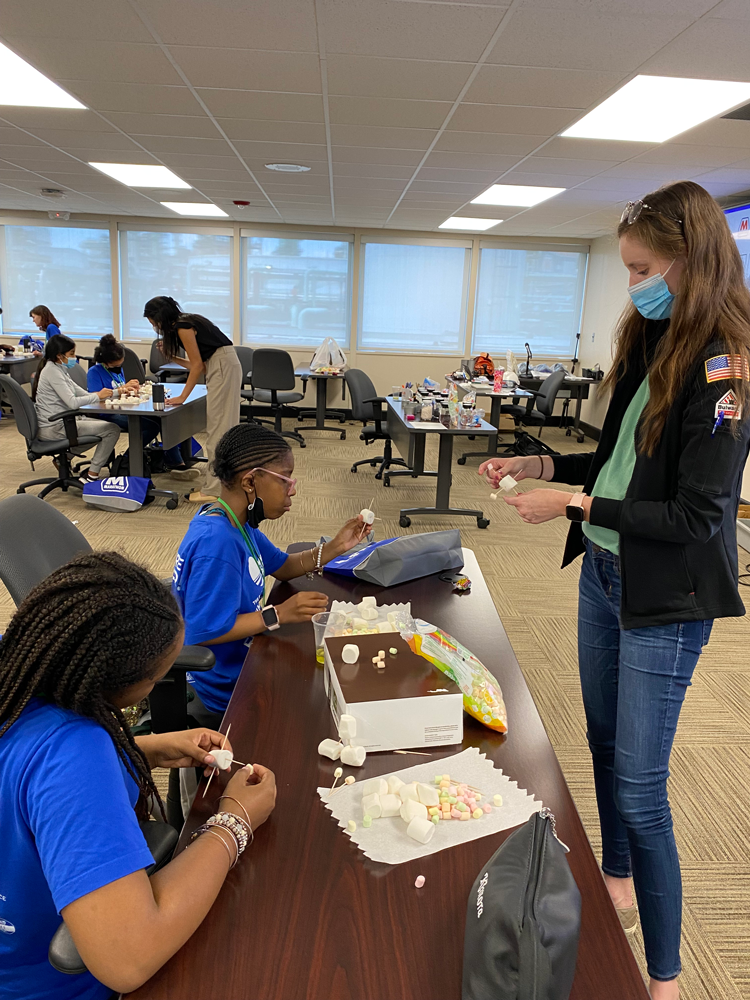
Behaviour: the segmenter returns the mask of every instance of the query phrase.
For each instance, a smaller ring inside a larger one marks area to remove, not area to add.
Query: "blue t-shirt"
[[[153,863],[133,810],[139,790],[122,765],[109,735],[95,721],[34,698],[0,740],[0,995],[5,1000],[105,1000],[112,992],[88,972],[74,977],[56,971],[47,959],[49,944],[61,921],[60,911],[76,899]]]
[[[97,392],[104,388],[113,389],[117,386],[125,384],[126,380],[121,371],[113,371],[107,368],[102,364],[97,364],[88,369],[87,376],[87,387],[90,392]]]
[[[60,328],[56,324],[50,323],[47,327],[45,333],[47,342],[51,337],[55,335],[60,334]]]
[[[227,633],[234,625],[238,615],[259,610],[263,605],[265,585],[264,574],[273,574],[286,560],[286,554],[274,546],[259,529],[246,528],[261,557],[262,567],[251,554],[241,533],[227,516],[205,514],[207,505],[195,515],[179,548],[174,568],[172,589],[180,605],[185,623],[185,644],[200,644]],[[252,639],[240,639],[209,646],[217,660],[212,670],[191,675],[190,680],[207,708],[215,712],[225,712]]]

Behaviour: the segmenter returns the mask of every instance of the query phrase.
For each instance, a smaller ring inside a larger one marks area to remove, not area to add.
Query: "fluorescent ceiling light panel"
[[[637,141],[657,143],[663,142],[750,99],[750,83],[740,82],[638,75],[561,135],[568,137]]]
[[[473,204],[483,204],[530,207],[540,203],[566,190],[565,188],[527,186],[507,184],[494,184],[471,202]]]
[[[0,43],[0,104],[17,106],[86,109],[82,104],[4,45]]]
[[[503,220],[499,219],[490,219],[463,217],[451,217],[438,226],[439,229],[464,230],[473,230],[484,231],[495,226],[500,224]]]
[[[113,178],[125,185],[138,188],[183,189],[190,189],[192,185],[188,184],[166,167],[158,165],[127,164],[89,161],[89,165]]]
[[[211,203],[173,202],[160,202],[163,206],[183,216],[222,217],[228,217],[227,213],[222,210],[217,206]]]

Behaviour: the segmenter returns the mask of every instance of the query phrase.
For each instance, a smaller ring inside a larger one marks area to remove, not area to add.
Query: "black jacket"
[[[589,522],[620,533],[620,564],[622,583],[621,622],[624,629],[743,615],[745,610],[738,592],[736,521],[742,475],[750,446],[750,420],[743,420],[739,437],[732,433],[733,420],[726,420],[711,437],[718,401],[732,388],[729,379],[708,382],[704,361],[725,352],[721,342],[711,343],[687,378],[684,389],[667,418],[661,438],[652,458],[638,453],[625,500],[593,498]],[[629,359],[627,370],[614,389],[596,452],[553,457],[555,482],[583,485],[584,492],[590,495],[599,473],[614,447],[625,411],[646,374],[656,348],[670,321],[647,321],[644,348]],[[570,525],[562,566],[568,564],[584,550],[581,524]]]

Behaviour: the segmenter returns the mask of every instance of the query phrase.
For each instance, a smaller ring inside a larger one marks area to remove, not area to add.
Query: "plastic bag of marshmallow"
[[[499,682],[477,657],[448,633],[436,627],[430,633],[420,629],[410,635],[402,633],[413,652],[424,657],[459,686],[463,695],[463,707],[468,714],[491,729],[503,733],[507,733],[507,712]]]

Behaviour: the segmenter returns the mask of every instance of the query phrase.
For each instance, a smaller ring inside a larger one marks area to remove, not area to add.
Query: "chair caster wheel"
[[[467,439],[472,441],[475,440],[475,435],[469,435]]]
[[[346,430],[343,430],[340,434],[340,440],[345,440],[346,438]]]
[[[407,516],[402,515],[399,520],[400,527],[406,528],[411,525],[411,519]]]
[[[384,478],[383,479],[383,483],[384,487],[390,487],[390,479],[386,477]]]
[[[339,422],[343,424],[344,423],[346,422],[346,418],[345,416],[341,416]]]
[[[23,488],[18,488],[17,490],[17,494],[23,494],[25,493],[25,489]]]
[[[300,448],[304,448],[306,447],[306,443],[304,442],[300,442]]]
[[[462,456],[457,459],[457,464],[461,465],[465,465],[466,463],[466,456]]]
[[[357,467],[354,465],[353,465],[350,470],[351,473],[357,473]]]
[[[477,518],[477,527],[483,529],[488,527],[490,523],[489,519],[481,518]]]
[[[378,460],[374,460],[369,463],[371,465],[369,466],[375,468],[378,464]]]
[[[175,499],[169,499],[166,503],[166,508],[170,510],[176,509],[178,505],[178,501]]]
[[[582,435],[577,438],[577,442],[580,443],[584,443],[585,439],[585,436]]]

